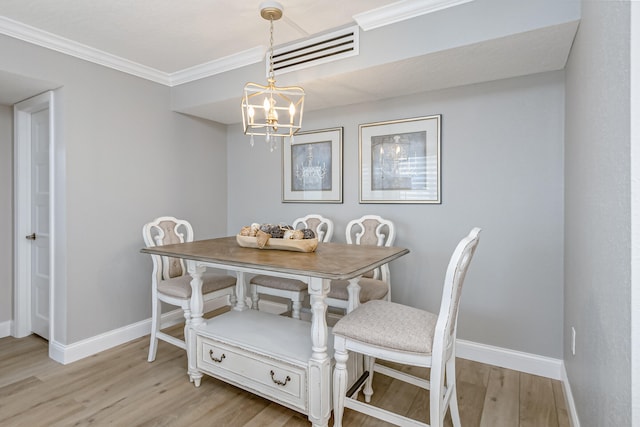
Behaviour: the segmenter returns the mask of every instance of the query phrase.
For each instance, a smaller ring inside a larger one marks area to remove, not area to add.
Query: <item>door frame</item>
[[[55,231],[54,210],[55,190],[54,179],[55,174],[54,161],[55,156],[54,101],[54,91],[49,91],[20,102],[14,105],[14,309],[13,336],[18,338],[27,336],[31,334],[31,246],[25,236],[31,233],[31,164],[31,115],[44,109],[49,108],[49,228],[50,232],[49,251],[49,344],[55,342],[54,331],[55,312],[54,308],[55,296]]]

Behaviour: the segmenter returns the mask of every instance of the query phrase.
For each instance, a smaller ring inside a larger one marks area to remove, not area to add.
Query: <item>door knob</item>
[[[37,234],[33,233],[24,237],[27,239],[30,240],[36,240],[36,235]]]

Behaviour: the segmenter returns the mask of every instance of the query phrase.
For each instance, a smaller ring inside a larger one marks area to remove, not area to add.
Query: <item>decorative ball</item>
[[[282,238],[284,237],[285,229],[284,229],[279,226],[274,226],[270,229],[269,234],[271,234],[272,239],[273,238]]]
[[[261,231],[265,233],[270,233],[270,232],[272,225],[270,224],[263,224],[259,226],[260,231]]]
[[[313,230],[309,229],[303,229],[302,231],[304,240],[305,239],[312,239],[316,237],[315,233]]]

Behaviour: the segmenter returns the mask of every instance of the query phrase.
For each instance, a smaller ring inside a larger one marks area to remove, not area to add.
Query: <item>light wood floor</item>
[[[310,426],[305,416],[207,376],[203,378],[201,388],[195,388],[186,377],[186,352],[160,341],[156,362],[147,363],[148,336],[65,366],[48,359],[46,341],[34,336],[21,339],[9,337],[0,339],[0,426],[7,426],[143,426]],[[458,396],[463,427],[569,427],[561,384],[557,381],[466,360],[457,359]],[[375,374],[373,402],[417,419],[426,420],[428,411],[427,392],[380,375]],[[346,409],[345,426],[385,426],[390,425]],[[446,426],[452,425],[448,414]]]

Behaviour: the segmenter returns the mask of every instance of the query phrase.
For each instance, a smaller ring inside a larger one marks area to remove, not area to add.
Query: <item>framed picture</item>
[[[343,127],[303,132],[294,135],[293,142],[284,144],[283,153],[282,202],[337,203],[342,203],[342,173]]]
[[[359,144],[360,182],[359,203],[441,203],[441,163],[440,159],[441,139],[441,114],[432,116],[363,124],[359,125]]]

